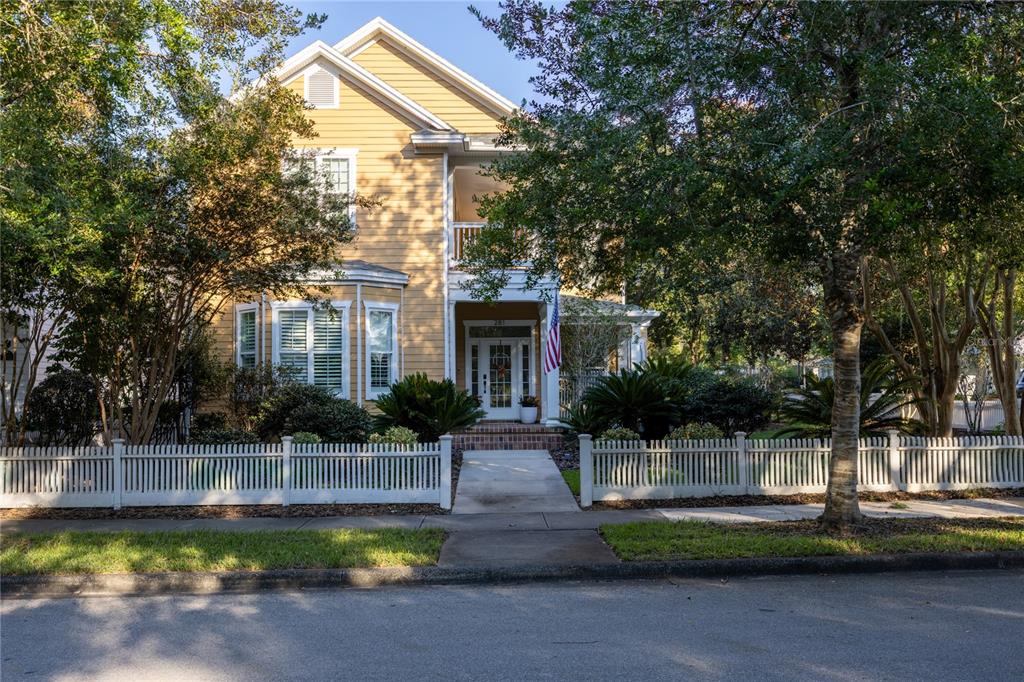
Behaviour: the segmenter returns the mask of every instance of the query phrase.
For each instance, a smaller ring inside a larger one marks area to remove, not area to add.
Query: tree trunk
[[[831,436],[831,450],[825,508],[821,521],[822,529],[830,531],[842,530],[860,521],[861,517],[857,496],[861,383],[860,360],[860,345],[864,316],[859,301],[859,258],[850,253],[839,253],[826,260],[823,265],[823,279],[826,309],[828,314],[833,341],[835,400],[832,411]]]
[[[1007,268],[997,272],[990,299],[978,307],[993,373],[993,380],[1004,414],[1004,428],[1006,434],[1015,436],[1024,434],[1024,408],[1018,408],[1016,392],[1017,366],[1014,346],[1017,334],[1015,310],[1015,289],[1017,274],[1016,268]]]

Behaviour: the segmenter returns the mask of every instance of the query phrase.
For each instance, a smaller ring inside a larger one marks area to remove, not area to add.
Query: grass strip
[[[1000,518],[979,520],[891,519],[869,521],[849,535],[835,536],[818,532],[816,522],[808,521],[726,525],[696,521],[662,522],[639,522],[617,525],[608,524],[601,526],[601,534],[619,557],[627,561],[651,561],[748,558],[859,555],[917,552],[956,552],[1024,550],[1024,518]]]
[[[562,470],[561,473],[563,478],[573,494],[579,497],[580,493],[580,470]]]
[[[103,532],[18,533],[4,534],[0,557],[0,572],[6,575],[43,574],[53,575],[286,569],[291,568],[345,568],[435,565],[445,536],[442,529],[337,529],[331,530],[239,531]]]

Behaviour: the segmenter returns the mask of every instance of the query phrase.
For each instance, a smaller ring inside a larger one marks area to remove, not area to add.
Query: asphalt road
[[[26,679],[208,680],[445,679],[603,679],[1024,680],[1024,572],[1005,571],[824,577],[775,577],[754,579],[540,584],[535,585],[427,587],[180,597],[5,600],[0,608],[0,657],[3,682]]]

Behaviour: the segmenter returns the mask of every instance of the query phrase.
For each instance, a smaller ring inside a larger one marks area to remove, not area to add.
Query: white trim
[[[392,383],[398,380],[398,350],[400,345],[398,337],[398,323],[399,305],[391,302],[371,301],[363,301],[365,321],[365,329],[363,342],[364,346],[364,355],[366,359],[364,373],[366,398],[371,401],[388,392],[389,389],[373,389],[371,379],[370,345],[370,313],[376,311],[386,311],[391,313],[392,334],[391,367]]]
[[[313,356],[314,330],[314,317],[313,312],[317,306],[307,301],[274,301],[270,302],[272,317],[272,361],[275,366],[280,364],[280,335],[279,314],[280,310],[303,310],[308,311],[307,320],[306,352],[307,356],[307,384],[313,384],[314,378]],[[349,399],[351,391],[349,313],[352,301],[331,300],[330,305],[341,313],[342,327],[342,388],[338,396]]]
[[[339,75],[347,76],[358,84],[379,94],[410,116],[424,127],[447,130],[453,130],[454,128],[370,72],[322,41],[317,40],[281,64],[274,72],[275,77],[281,80],[282,85],[287,85],[302,74],[298,71],[319,58],[323,58],[335,66],[339,71]]]
[[[340,74],[325,68],[321,65],[314,62],[301,71],[299,75],[303,76],[303,84],[304,90],[303,94],[305,102],[315,109],[336,109],[340,107]],[[329,74],[332,78],[333,92],[333,103],[326,105],[313,104],[310,100],[309,93],[309,76],[319,71],[322,71]]]
[[[255,312],[255,317],[254,332],[255,336],[254,341],[254,365],[258,366],[260,363],[259,340],[260,332],[262,325],[260,324],[259,305],[256,301],[255,302],[241,303],[235,305],[235,324],[234,333],[235,363],[237,367],[242,367],[241,356],[240,336],[241,328],[241,314],[248,312]]]
[[[376,17],[333,46],[338,52],[350,57],[369,46],[365,43],[377,33],[384,35],[418,61],[444,76],[472,96],[488,106],[497,113],[507,115],[514,113],[518,108],[513,102],[424,46],[382,18]]]
[[[467,392],[472,392],[472,344],[489,343],[496,341],[508,341],[514,349],[512,357],[513,366],[510,368],[516,376],[512,382],[512,407],[496,409],[504,411],[495,413],[485,404],[481,407],[488,413],[488,418],[516,418],[518,414],[519,400],[522,396],[522,378],[521,349],[523,342],[527,344],[529,351],[529,373],[530,395],[537,396],[537,378],[538,358],[536,340],[538,320],[518,320],[497,319],[493,320],[464,320],[464,387]],[[470,328],[483,326],[530,326],[530,336],[516,336],[470,339]],[[484,357],[481,351],[478,356],[482,364]]]

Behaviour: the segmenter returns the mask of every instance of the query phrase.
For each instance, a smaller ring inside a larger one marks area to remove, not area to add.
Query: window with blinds
[[[280,310],[278,314],[279,336],[279,344],[278,361],[292,380],[302,383],[308,383],[309,379],[308,372],[309,348],[308,343],[308,310]]]
[[[311,106],[318,107],[337,107],[335,79],[333,75],[321,68],[306,76],[306,99]]]
[[[394,381],[393,370],[395,353],[394,324],[394,314],[391,310],[371,309],[367,315],[367,347],[369,378],[369,393],[374,396],[386,391]]]
[[[343,365],[344,361],[343,350],[343,316],[341,311],[334,309],[328,310],[315,310],[314,315],[313,360],[313,383],[322,386],[340,394],[343,390]]]
[[[256,366],[256,310],[246,310],[239,313],[237,335],[238,363],[240,367],[251,368]]]
[[[326,175],[329,185],[331,191],[339,194],[348,193],[350,189],[350,179],[349,160],[346,158],[331,158],[321,158],[320,163],[321,171]]]

